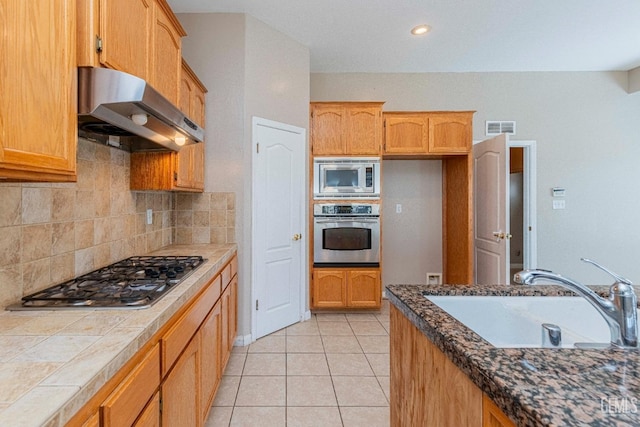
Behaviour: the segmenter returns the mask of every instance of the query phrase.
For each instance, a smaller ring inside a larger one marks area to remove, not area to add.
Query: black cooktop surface
[[[24,297],[21,304],[8,307],[9,310],[71,308],[145,308],[150,306],[181,282],[207,260],[200,256],[134,256]]]

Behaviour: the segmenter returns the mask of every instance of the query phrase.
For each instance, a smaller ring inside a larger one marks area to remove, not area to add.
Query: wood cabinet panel
[[[99,54],[100,62],[107,67],[135,75],[148,81],[150,77],[152,34],[152,26],[154,10],[154,0],[99,0],[99,35],[102,41],[102,48]]]
[[[162,347],[162,373],[166,374],[169,370],[187,344],[195,334],[211,309],[220,296],[220,287],[218,283],[221,276],[217,276],[207,288],[174,324],[167,333],[162,336],[160,340]]]
[[[158,388],[160,381],[160,346],[156,344],[126,378],[104,403],[101,408],[103,421],[103,426],[107,427],[111,426],[116,427],[132,425],[138,416],[143,410],[149,400]]]
[[[427,115],[420,113],[384,113],[385,127],[385,131],[384,154],[400,154],[404,155],[423,154],[427,154],[429,149],[429,121]]]
[[[472,120],[473,112],[384,112],[385,130],[384,155],[391,156],[433,156],[466,154],[470,152],[472,140]]]
[[[347,288],[347,307],[363,307],[376,308],[380,306],[381,294],[380,271],[351,271],[348,273]]]
[[[398,426],[421,425],[451,427],[482,426],[482,391],[413,325],[404,316],[398,309],[392,306],[390,312],[390,365],[391,369],[390,388],[390,403],[391,425]]]
[[[345,126],[345,112],[343,107],[339,106],[312,105],[311,131],[312,139],[312,152],[315,156],[326,155],[340,155],[346,152],[345,136],[343,131]]]
[[[312,308],[322,309],[327,308],[380,308],[381,302],[380,269],[355,269],[343,268],[341,269],[314,269],[313,274]]]
[[[159,391],[154,394],[151,400],[147,405],[147,406],[140,416],[135,422],[134,427],[160,427],[160,414],[161,410],[160,405],[160,395]]]
[[[346,307],[347,303],[346,271],[334,270],[325,270],[315,269],[313,273],[313,302],[312,306],[315,308],[342,308]]]
[[[504,414],[486,394],[483,394],[482,404],[483,416],[482,415],[483,421],[482,427],[514,427],[517,425]]]
[[[161,416],[163,427],[199,426],[203,424],[200,409],[200,363],[199,356],[200,336],[196,335],[190,342],[161,386],[162,400],[163,404]]]
[[[472,112],[464,112],[458,113],[448,112],[446,113],[431,113],[429,116],[429,152],[435,154],[440,153],[444,154],[465,153],[470,152],[472,141]]]
[[[203,323],[200,332],[201,376],[201,402],[200,407],[202,412],[201,419],[206,420],[221,379],[222,373],[221,358],[221,320],[222,316],[221,303],[219,300]]]
[[[150,68],[152,71],[149,81],[153,87],[175,105],[179,105],[180,99],[180,84],[182,64],[181,47],[181,37],[187,35],[164,0],[156,0],[156,5],[154,13],[152,53],[152,60]]]
[[[0,39],[0,50],[4,59],[0,65],[0,158],[0,178],[12,181],[75,181],[76,172],[77,118],[76,22],[76,0],[23,1],[19,0],[4,0],[0,9],[0,20],[4,34]]]
[[[311,103],[311,136],[312,152],[314,156],[321,156],[344,155],[348,156],[369,155],[379,155],[381,150],[382,132],[382,102],[334,102],[332,103]]]

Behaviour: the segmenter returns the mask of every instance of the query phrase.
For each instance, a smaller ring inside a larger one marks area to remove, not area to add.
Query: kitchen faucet
[[[609,299],[602,298],[593,291],[584,285],[575,281],[548,270],[537,269],[520,271],[514,275],[514,281],[521,284],[530,285],[545,279],[558,284],[582,296],[593,305],[604,318],[609,327],[611,336],[611,344],[616,347],[631,348],[636,348],[638,344],[637,305],[637,298],[633,288],[633,283],[593,261],[585,258],[580,259],[597,267],[613,277],[615,281],[610,287]]]

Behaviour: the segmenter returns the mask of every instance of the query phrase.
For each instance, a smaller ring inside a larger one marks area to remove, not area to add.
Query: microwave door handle
[[[347,222],[368,223],[375,224],[379,223],[379,220],[375,219],[362,219],[355,218],[351,219],[335,219],[319,220],[315,220],[315,223],[320,224],[334,223]]]

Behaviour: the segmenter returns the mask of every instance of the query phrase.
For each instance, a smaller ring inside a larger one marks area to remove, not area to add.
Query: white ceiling
[[[311,72],[483,72],[506,71],[600,71],[627,70],[640,66],[640,0],[167,0],[176,13],[216,12],[249,14],[310,48]],[[433,31],[421,37],[412,36],[408,33],[413,26],[425,23],[430,25]]]

